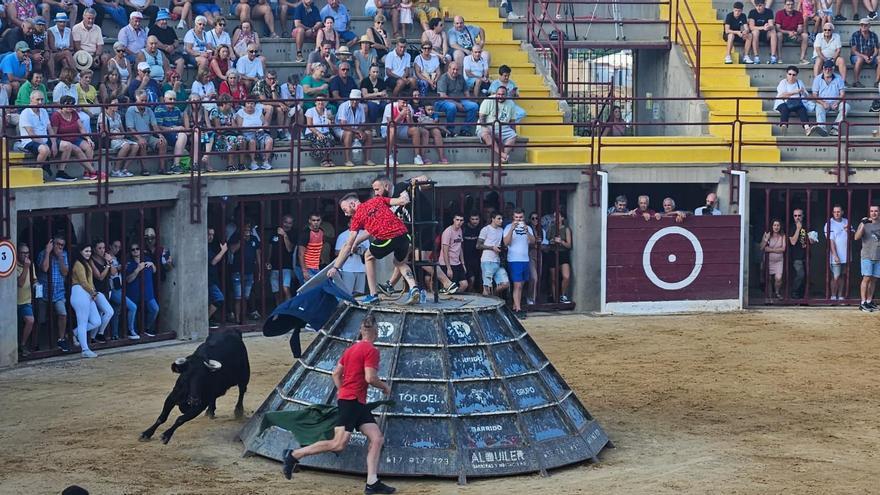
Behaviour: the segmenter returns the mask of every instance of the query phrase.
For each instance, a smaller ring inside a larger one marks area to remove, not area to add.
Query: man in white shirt
[[[490,84],[489,73],[489,67],[486,59],[482,57],[482,45],[478,44],[474,46],[470,55],[464,58],[463,64],[464,74],[467,86],[471,90],[471,94],[475,96],[486,95]]]
[[[705,206],[699,207],[694,210],[694,215],[698,216],[711,215],[721,215],[722,213],[720,209],[718,209],[717,195],[714,193],[709,193],[706,198],[706,202]]]
[[[513,283],[513,311],[521,320],[526,316],[521,307],[522,292],[524,284],[528,281],[530,276],[529,261],[529,247],[535,243],[534,231],[526,224],[524,211],[521,207],[514,210],[512,222],[503,229],[503,243],[508,247],[507,257],[508,267],[510,271],[510,278]]]
[[[396,97],[401,91],[406,90],[412,91],[418,89],[416,78],[413,75],[411,55],[406,51],[407,43],[405,38],[398,38],[395,50],[388,53],[385,58],[386,84],[386,88],[392,88],[392,96]]]
[[[22,138],[18,143],[18,148],[34,155],[37,162],[48,163],[49,158],[55,155],[57,151],[53,141],[48,139],[50,120],[46,109],[36,107],[44,105],[45,96],[41,91],[33,90],[30,96],[30,106],[21,111],[18,126],[18,133]],[[62,175],[65,165],[59,164],[59,176],[62,180],[67,174]],[[30,138],[28,136],[45,136]]]
[[[843,210],[841,205],[834,205],[832,212],[832,216],[824,226],[823,233],[827,236],[829,243],[829,261],[832,278],[830,282],[830,298],[832,301],[839,300],[844,300],[846,289],[842,279],[843,269],[847,264],[848,260],[849,245],[849,235],[851,231],[848,219],[843,217]]]
[[[333,127],[333,132],[343,144],[343,152],[346,166],[355,166],[351,159],[352,152],[351,148],[356,138],[363,146],[363,156],[365,165],[376,165],[370,158],[372,143],[372,134],[366,124],[367,105],[362,102],[362,94],[360,90],[352,89],[349,95],[349,99],[340,104],[336,117],[338,127]]]
[[[259,52],[259,47],[252,43],[247,46],[247,57],[240,57],[236,63],[236,67],[241,79],[250,90],[257,79],[265,77],[262,61],[258,56]]]
[[[357,246],[353,255],[348,257],[339,273],[342,283],[342,288],[347,291],[353,296],[361,295],[365,293],[366,280],[365,267],[363,260],[363,256],[369,248],[370,240],[366,239]],[[335,245],[335,253],[338,257],[340,251],[347,241],[352,232],[348,229],[343,229],[337,238]],[[361,230],[356,234],[360,236],[366,232]]]
[[[111,55],[103,52],[104,40],[101,27],[95,24],[96,11],[92,8],[88,8],[84,10],[82,21],[73,26],[71,37],[74,47],[74,51],[84,50],[93,56],[92,70],[95,70],[105,66]]]
[[[494,294],[500,296],[509,286],[509,280],[506,271],[501,266],[500,255],[503,251],[502,241],[503,237],[503,216],[499,213],[493,212],[489,224],[481,229],[477,242],[477,249],[481,251],[481,261],[480,265],[483,279],[483,295],[492,295],[493,281],[495,285]]]

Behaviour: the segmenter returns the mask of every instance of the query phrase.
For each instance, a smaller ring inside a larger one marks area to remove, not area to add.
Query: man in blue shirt
[[[2,72],[2,81],[7,90],[10,100],[14,100],[14,96],[17,92],[19,88],[27,79],[28,74],[31,70],[30,49],[27,43],[23,41],[18,41],[15,46],[15,51],[4,56],[0,64],[0,72]]]
[[[471,55],[472,49],[477,44],[486,45],[486,35],[484,29],[480,27],[466,24],[463,16],[455,16],[454,21],[454,27],[447,32],[449,50],[448,54],[461,68],[465,57]],[[491,67],[491,57],[488,51],[483,50],[482,57],[486,60],[487,66]]]
[[[878,47],[878,35],[870,30],[871,19],[866,17],[860,20],[859,30],[853,33],[851,37],[851,51],[850,60],[853,65],[854,77],[855,81],[853,87],[864,87],[859,78],[863,66],[874,66],[876,70],[874,86],[880,81],[880,64],[877,63]]]
[[[313,4],[313,0],[303,0],[300,4],[295,7],[293,12],[294,26],[292,36],[295,40],[297,48],[296,58],[296,62],[300,63],[305,61],[302,55],[302,47],[305,40],[315,41],[317,32],[323,27],[322,16],[318,8]]]
[[[141,312],[145,312],[144,329],[144,334],[149,337],[155,337],[154,325],[159,311],[159,305],[155,298],[154,283],[155,266],[153,262],[145,259],[142,255],[142,251],[139,243],[132,243],[130,247],[130,257],[126,269],[126,298],[135,304]],[[136,312],[128,312],[128,319],[129,329],[134,329]],[[130,331],[129,338],[135,340],[140,338],[137,333]]]
[[[826,60],[823,64],[823,73],[813,81],[811,98],[816,102],[816,116],[818,125],[811,127],[807,135],[811,135],[817,131],[822,137],[830,134],[834,136],[838,135],[837,125],[842,121],[850,109],[850,103],[844,103],[841,110],[841,99],[845,94],[845,83],[839,75],[834,73],[835,64],[833,60]],[[828,111],[837,111],[835,123],[830,132],[826,132],[826,115]]]
[[[339,0],[328,0],[328,4],[320,11],[321,18],[333,17],[334,21],[334,28],[337,32],[341,40],[351,48],[353,47],[357,40],[355,33],[349,30],[350,15],[346,6],[341,4]]]

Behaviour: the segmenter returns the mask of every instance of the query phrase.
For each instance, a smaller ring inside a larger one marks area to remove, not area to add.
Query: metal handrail
[[[694,16],[687,0],[676,0],[675,11],[675,34],[674,41],[682,47],[686,57],[694,72],[694,85],[695,93],[698,98],[701,94],[700,83],[701,73],[702,43],[702,31]],[[687,19],[682,14],[681,9],[682,3],[687,14]],[[694,34],[691,34],[692,29]]]

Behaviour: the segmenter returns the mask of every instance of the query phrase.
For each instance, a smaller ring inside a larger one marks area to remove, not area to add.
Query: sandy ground
[[[554,471],[548,479],[537,475],[475,481],[462,488],[448,480],[391,480],[403,494],[624,493],[876,493],[880,462],[878,353],[880,345],[877,317],[850,310],[795,309],[759,311],[738,314],[653,317],[531,317],[525,324],[557,368],[608,433],[618,448],[605,450],[598,465],[585,464]],[[101,356],[98,360],[48,363],[0,372],[0,494],[58,493],[65,485],[78,482],[98,494],[328,494],[359,493],[363,485],[359,478],[303,470],[291,483],[282,479],[279,464],[259,457],[241,458],[242,446],[233,438],[241,424],[233,419],[234,392],[220,400],[216,421],[201,417],[183,426],[166,447],[159,442],[139,443],[136,436],[154,420],[174,379],[169,367],[172,360],[195,348],[190,343]],[[245,404],[248,414],[256,409],[292,361],[285,342],[257,337],[246,339],[254,371]]]

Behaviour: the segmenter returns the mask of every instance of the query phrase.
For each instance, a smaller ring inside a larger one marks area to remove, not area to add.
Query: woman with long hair
[[[535,243],[529,246],[529,260],[530,274],[527,298],[528,305],[535,305],[537,298],[537,290],[539,285],[538,260],[541,252],[546,246],[543,244],[544,240],[544,231],[537,212],[531,212],[528,223],[534,232],[535,239]]]
[[[226,80],[228,72],[232,66],[232,62],[231,55],[232,53],[230,45],[222,44],[215,49],[215,55],[210,63],[210,70],[214,80],[215,86],[219,86],[222,82]]]
[[[79,249],[72,270],[70,303],[75,312],[77,324],[75,331],[82,350],[82,357],[93,358],[98,356],[89,347],[90,338],[97,333],[103,333],[113,314],[113,309],[104,297],[99,295],[94,285],[91,264],[92,246],[86,244]]]
[[[616,105],[614,105],[606,122],[602,124],[602,137],[615,136],[625,136],[627,125],[625,121],[622,117],[622,111],[620,107]]]
[[[546,235],[549,245],[549,249],[544,255],[544,263],[549,269],[551,284],[551,292],[554,302],[569,303],[570,301],[567,295],[570,283],[571,269],[570,253],[572,246],[572,232],[567,223],[566,213],[559,211],[548,228]],[[561,286],[559,282],[559,275],[561,275]],[[558,256],[558,267],[557,264],[557,254]]]
[[[444,64],[448,63],[452,59],[448,56],[449,51],[447,34],[443,29],[443,20],[440,18],[433,18],[428,22],[429,29],[424,31],[420,39],[424,43],[426,42],[431,44],[433,53],[440,57]]]
[[[784,255],[786,248],[786,236],[782,232],[782,225],[780,219],[773,219],[771,222],[771,227],[770,231],[764,233],[761,244],[761,248],[767,255],[767,261],[768,275],[773,277],[773,296],[777,299],[782,299],[781,288],[782,288],[784,267]]]
[[[96,240],[93,244],[93,250],[92,255],[89,260],[93,278],[94,288],[97,294],[95,298],[95,303],[100,313],[108,313],[107,322],[112,319],[113,311],[112,306],[109,302],[110,292],[110,280],[118,272],[117,268],[113,263],[113,256],[108,252],[106,243],[102,240]],[[101,328],[94,337],[98,342],[107,342],[104,334],[107,325],[102,322]],[[108,307],[110,311],[106,311]]]
[[[121,82],[120,73],[116,70],[111,68],[106,70],[104,74],[103,79],[99,87],[99,99],[101,103],[106,104],[110,103],[113,99],[118,99],[126,95],[127,91],[127,86]]]

